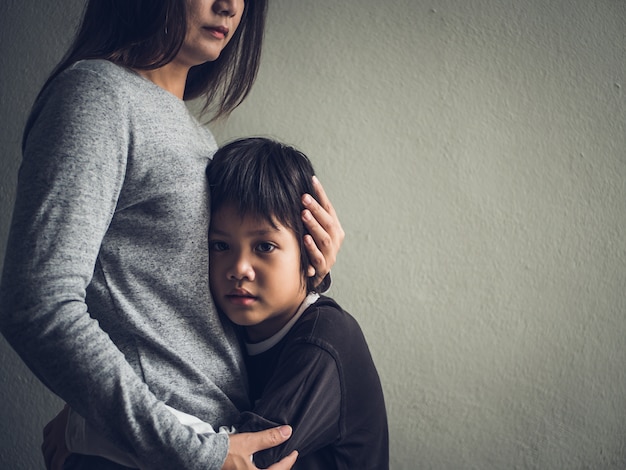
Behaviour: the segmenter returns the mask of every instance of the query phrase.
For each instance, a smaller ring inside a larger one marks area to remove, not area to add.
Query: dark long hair
[[[306,193],[316,197],[312,182],[314,170],[310,160],[301,152],[292,147],[266,138],[252,137],[233,141],[219,149],[215,154],[207,169],[207,174],[211,200],[211,213],[231,203],[240,216],[258,217],[275,226],[275,221],[292,230],[299,242],[301,257],[301,270],[305,278],[309,260],[304,244],[304,236],[307,232],[301,218],[302,205],[301,196]],[[313,278],[307,278],[307,290],[312,291],[318,290],[313,284]]]
[[[187,15],[186,0],[89,0],[85,8],[81,25],[70,48],[50,76],[44,87],[61,72],[79,60],[90,59],[105,59],[120,65],[141,70],[149,70],[159,68],[173,60],[183,44],[187,28]],[[260,62],[268,0],[246,0],[240,24],[233,36],[217,60],[192,67],[189,72],[184,95],[185,100],[204,97],[203,113],[208,113],[215,119],[228,116],[247,96],[256,78]]]

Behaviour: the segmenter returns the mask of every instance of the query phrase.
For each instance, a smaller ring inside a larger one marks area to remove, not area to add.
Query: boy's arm
[[[265,429],[288,423],[294,429],[291,438],[283,445],[255,454],[255,464],[263,469],[296,449],[302,457],[335,441],[341,433],[340,422],[342,399],[339,369],[334,357],[321,347],[310,344],[297,344],[286,348],[271,380],[267,385],[262,396],[256,403],[252,412],[242,413],[240,421],[236,426],[238,432],[251,432]]]

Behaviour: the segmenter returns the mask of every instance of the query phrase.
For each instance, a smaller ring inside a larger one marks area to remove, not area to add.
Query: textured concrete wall
[[[626,467],[626,241],[626,3],[622,0],[455,0],[397,0],[352,2],[272,0],[262,72],[252,94],[227,123],[212,126],[219,141],[250,134],[270,135],[297,145],[312,158],[348,234],[335,270],[332,295],[358,318],[368,338],[384,384],[391,428],[392,469],[567,469],[581,468],[618,469]],[[0,241],[4,242],[19,154],[20,129],[39,85],[67,43],[81,2],[64,0],[53,3],[11,0],[0,5],[2,126]],[[58,404],[20,363],[2,339],[0,468],[30,469],[39,467],[39,431]]]

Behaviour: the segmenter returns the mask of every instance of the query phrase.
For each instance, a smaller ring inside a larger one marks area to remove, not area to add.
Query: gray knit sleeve
[[[22,166],[19,171],[18,186],[0,293],[0,329],[8,341],[38,378],[88,420],[93,426],[150,469],[220,469],[226,454],[229,442],[225,435],[199,436],[178,422],[154,396],[96,320],[89,315],[85,299],[101,244],[114,213],[125,175],[128,149],[132,144],[130,109],[123,90],[91,71],[72,70],[57,78],[45,91],[36,104],[27,127]]]

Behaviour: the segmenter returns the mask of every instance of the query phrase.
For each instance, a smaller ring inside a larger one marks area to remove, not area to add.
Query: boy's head
[[[301,260],[301,268],[305,277],[309,261],[304,244],[304,236],[307,232],[301,218],[302,209],[301,198],[304,193],[317,197],[312,182],[314,168],[306,155],[294,148],[267,138],[256,137],[236,140],[220,148],[214,156],[207,170],[211,201],[211,214],[226,205],[234,206],[239,216],[249,215],[272,223],[276,221],[293,231],[300,244]],[[311,291],[315,290],[311,280],[307,280],[307,289]]]
[[[281,313],[274,311],[284,309],[286,315],[292,315],[309,290],[314,290],[305,273],[309,264],[303,240],[305,229],[301,219],[301,196],[305,193],[315,196],[312,179],[314,173],[311,163],[305,155],[293,148],[265,138],[248,138],[231,142],[217,151],[207,170],[208,181],[210,189],[212,218],[209,239],[210,253],[211,285],[217,305],[236,323],[250,326]]]

